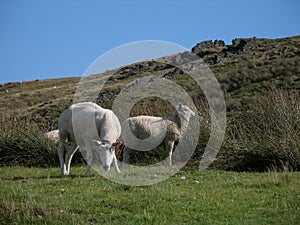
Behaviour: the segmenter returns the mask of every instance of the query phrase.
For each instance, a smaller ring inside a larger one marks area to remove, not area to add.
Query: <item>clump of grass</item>
[[[36,126],[31,123],[26,122],[15,118],[10,118],[2,115],[0,126],[0,166],[12,166],[16,165],[44,167],[58,165],[58,159],[56,151],[56,145],[43,137],[43,132]]]
[[[1,217],[0,222],[2,224],[11,224],[15,222],[13,221],[31,221],[38,220],[45,223],[44,218],[46,214],[44,209],[37,207],[37,204],[35,200],[31,198],[25,200],[23,200],[21,209],[17,207],[15,202],[14,201],[5,199],[4,201],[2,198],[2,203],[0,206],[0,213]]]
[[[246,111],[233,113],[229,126],[224,146],[219,155],[219,158],[216,163],[217,167],[225,169],[244,171],[246,170],[265,171],[270,169],[299,171],[300,167],[300,102],[299,92],[286,92],[279,90],[269,92],[264,95],[258,95],[248,107]]]

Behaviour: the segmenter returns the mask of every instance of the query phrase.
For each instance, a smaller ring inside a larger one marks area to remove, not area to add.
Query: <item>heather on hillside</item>
[[[215,162],[210,166],[220,169],[243,171],[263,171],[271,169],[277,169],[300,170],[300,161],[299,157],[300,146],[299,142],[300,130],[299,126],[300,54],[300,36],[280,39],[244,38],[234,39],[231,45],[227,45],[221,40],[200,42],[191,51],[199,57],[194,59],[196,63],[206,63],[219,82],[226,102],[227,118],[227,127],[225,139]],[[55,144],[46,142],[42,138],[43,133],[57,128],[57,121],[59,114],[71,104],[80,82],[84,82],[79,78],[64,78],[50,80],[1,84],[0,111],[2,115],[0,127],[0,141],[1,165],[14,165],[37,166],[57,165],[56,148]],[[111,108],[115,99],[123,88],[132,83],[136,85],[143,85],[144,78],[170,80],[183,88],[193,100],[200,116],[201,127],[198,145],[192,158],[188,165],[195,165],[201,158],[210,134],[210,110],[203,92],[191,77],[178,68],[160,61],[151,60],[136,63],[104,72],[112,75],[100,90],[97,85],[102,74],[93,75],[87,79],[83,91],[95,95],[94,101],[105,108]],[[131,116],[141,115],[170,116],[174,110],[174,106],[164,99],[150,97],[138,101],[133,107],[130,113]],[[155,162],[166,156],[161,149],[147,153],[138,153],[134,155],[135,163]],[[189,53],[185,52],[163,57],[167,61],[182,60]]]

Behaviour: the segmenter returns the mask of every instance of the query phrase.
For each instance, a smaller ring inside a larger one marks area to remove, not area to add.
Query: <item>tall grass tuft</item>
[[[244,171],[250,170],[259,171],[267,171],[271,169],[280,170],[291,170],[296,171],[300,170],[300,97],[298,92],[286,92],[279,90],[271,91],[264,95],[260,95],[249,105],[247,110],[233,114],[228,127],[227,135],[224,146],[219,155],[219,159],[216,163],[219,167],[224,169]]]
[[[26,122],[15,118],[10,118],[4,115],[3,115],[1,119],[0,128],[0,166],[13,166],[15,165],[43,167],[50,166],[55,166],[59,165],[56,149],[56,145],[54,143],[50,142],[43,137],[43,132],[36,126],[31,123]]]

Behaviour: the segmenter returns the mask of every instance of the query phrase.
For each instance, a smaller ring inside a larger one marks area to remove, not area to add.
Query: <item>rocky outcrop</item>
[[[192,52],[202,58],[203,58],[204,62],[205,62],[210,65],[219,63],[227,59],[228,59],[232,58],[234,54],[238,54],[245,53],[251,51],[263,51],[265,46],[264,43],[267,39],[258,39],[255,37],[251,38],[237,38],[232,40],[232,44],[230,45],[225,45],[225,42],[221,40],[216,40],[214,41],[210,40],[198,43],[195,47],[192,48]]]
[[[222,51],[226,46],[224,41],[222,40],[215,40],[214,42],[211,40],[207,40],[209,41],[204,41],[197,44],[196,46],[192,48],[192,52],[200,57],[202,57],[206,55]]]

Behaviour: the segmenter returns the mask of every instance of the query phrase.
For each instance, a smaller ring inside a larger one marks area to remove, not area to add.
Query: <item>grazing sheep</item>
[[[110,110],[102,108],[94,103],[88,102],[84,102],[72,105],[61,114],[58,121],[59,135],[58,156],[59,156],[61,172],[62,175],[68,175],[70,171],[70,165],[72,157],[78,148],[83,151],[86,151],[87,168],[86,173],[89,174],[93,155],[96,152],[99,156],[103,167],[107,172],[113,163],[117,172],[120,172],[115,153],[115,147],[118,147],[122,143],[118,139],[121,133],[121,128],[119,120],[114,113]],[[64,145],[67,140],[72,143],[65,156],[65,161],[63,157]]]
[[[149,150],[161,144],[164,144],[164,149],[168,152],[168,156],[167,163],[172,166],[172,154],[174,147],[175,142],[178,141],[186,130],[190,120],[190,118],[195,116],[195,114],[189,107],[185,105],[179,104],[176,108],[172,117],[167,118],[148,116],[142,116],[132,117],[125,120],[122,124],[122,140],[125,146],[123,154],[123,162],[128,164],[130,159],[130,153],[131,149],[142,150],[140,145],[143,145],[144,151]],[[150,145],[152,147],[149,149],[148,149]],[[132,133],[134,136],[133,138]]]
[[[52,142],[57,143],[59,140],[59,130],[54,130],[50,131],[46,133],[44,133],[44,135],[45,139],[49,141],[54,141]]]

